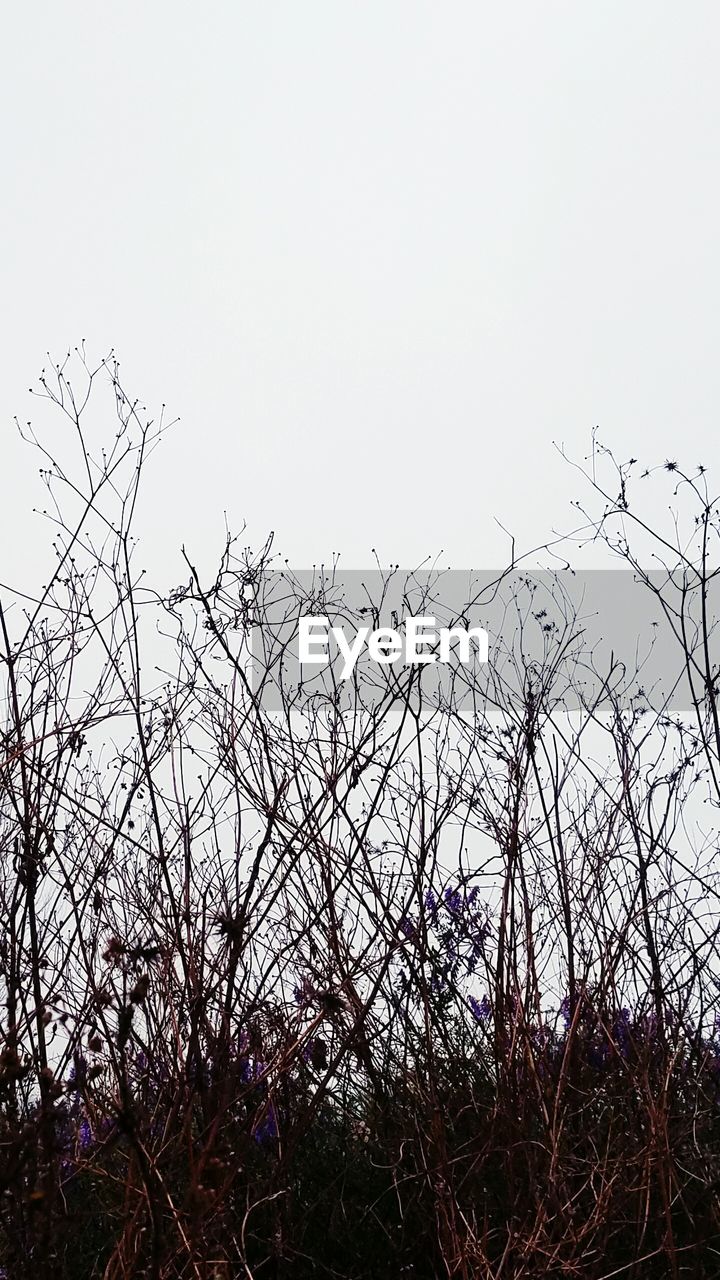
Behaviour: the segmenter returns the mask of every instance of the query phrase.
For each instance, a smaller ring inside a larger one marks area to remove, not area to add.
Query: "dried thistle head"
[[[214,924],[220,935],[232,941],[236,941],[240,938],[242,931],[242,920],[228,911],[218,915],[215,919]]]
[[[323,1010],[329,1015],[340,1013],[346,1008],[345,1003],[342,997],[336,992],[330,989],[321,989],[316,992],[316,1000]]]
[[[144,1003],[148,993],[149,987],[149,975],[143,973],[138,979],[135,985],[130,992],[129,997],[131,1004],[135,1005]]]
[[[107,963],[118,964],[124,954],[126,949],[124,945],[117,936],[111,936],[103,953],[103,958]]]

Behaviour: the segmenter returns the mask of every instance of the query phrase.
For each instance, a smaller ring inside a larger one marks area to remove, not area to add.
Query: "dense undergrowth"
[[[412,1072],[387,1072],[370,1095],[353,1085],[355,1062],[317,1106],[317,1084],[336,1046],[335,1011],[322,1010],[311,997],[302,1013],[268,1010],[189,1067],[138,1051],[126,1056],[125,1111],[102,1067],[102,1046],[76,1058],[65,1082],[57,1082],[51,1140],[57,1183],[34,1200],[44,1116],[28,1099],[15,1126],[4,1119],[2,1172],[6,1201],[4,1249],[7,1275],[31,1273],[26,1247],[37,1231],[32,1218],[49,1214],[54,1273],[72,1280],[104,1274],[122,1240],[127,1274],[151,1274],[155,1253],[162,1275],[185,1276],[198,1268],[206,1276],[234,1275],[379,1277],[460,1274],[666,1276],[670,1244],[679,1275],[716,1276],[720,1236],[717,1195],[720,1184],[720,1041],[671,1024],[660,1035],[654,1016],[603,1007],[586,992],[571,1011],[567,999],[554,1023],[528,1024],[519,1010],[502,1026],[488,1009],[446,1024],[444,1042],[430,1062],[416,1056]],[[14,1071],[3,1062],[4,1103]],[[154,1217],[145,1211],[147,1194],[157,1195]],[[299,1028],[306,1023],[314,1029],[298,1048]]]

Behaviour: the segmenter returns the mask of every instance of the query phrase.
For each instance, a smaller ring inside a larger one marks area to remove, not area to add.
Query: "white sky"
[[[178,549],[183,540],[204,558],[222,542],[223,514],[255,546],[274,528],[278,547],[299,567],[342,553],[347,568],[371,563],[370,548],[408,567],[441,548],[453,566],[495,568],[508,550],[495,515],[527,546],[573,521],[568,505],[581,486],[552,448],[555,439],[582,456],[594,425],[623,456],[713,465],[720,394],[720,199],[720,8],[717,3],[615,0],[500,3],[410,0],[276,0],[272,3],[62,0],[60,4],[8,5],[3,16],[2,117],[1,578],[20,579],[22,545],[35,558],[46,534],[25,535],[29,504],[40,499],[32,456],[16,447],[12,417],[34,414],[27,392],[45,358],[85,339],[96,356],[115,346],[129,391],[153,407],[163,401],[183,419],[153,463],[142,524],[147,553],[167,583],[182,579]]]

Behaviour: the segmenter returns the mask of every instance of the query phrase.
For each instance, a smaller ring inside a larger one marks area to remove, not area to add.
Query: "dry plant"
[[[304,699],[288,686],[281,710],[269,710],[249,673],[242,639],[250,625],[263,634],[266,586],[277,563],[269,543],[255,555],[228,536],[213,577],[203,577],[188,546],[182,587],[154,590],[138,566],[133,527],[143,473],[166,428],[125,394],[112,357],[91,368],[82,350],[43,374],[38,391],[54,426],[41,437],[22,429],[41,457],[56,563],[42,591],[2,589],[0,616],[3,712],[0,751],[0,1034],[0,1273],[17,1280],[149,1277],[483,1277],[715,1277],[720,1269],[717,811],[720,800],[720,736],[711,589],[717,570],[718,509],[704,475],[665,464],[676,492],[677,522],[668,536],[637,514],[632,469],[594,446],[581,539],[603,540],[659,596],[691,689],[692,714],[681,717],[610,667],[587,692],[581,629],[571,608],[550,624],[527,583],[504,655],[468,698],[427,696],[417,670],[368,699],[357,684],[342,710],[333,691]],[[523,634],[543,633],[543,660],[524,661]],[[641,567],[653,553],[668,569],[663,587]],[[262,659],[278,678],[272,636]]]

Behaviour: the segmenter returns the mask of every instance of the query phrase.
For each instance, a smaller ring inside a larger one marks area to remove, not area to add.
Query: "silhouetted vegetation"
[[[633,463],[618,464],[596,445],[586,485],[599,514],[585,513],[579,540],[600,539],[640,576],[651,552],[672,571],[661,595],[683,661],[692,713],[672,716],[657,692],[608,679],[588,700],[579,672],[576,618],[550,627],[529,598],[518,604],[523,627],[543,627],[545,661],[526,664],[514,642],[471,704],[424,698],[420,670],[388,681],[383,696],[367,700],[356,685],[349,714],[333,696],[289,694],[282,711],[267,710],[249,675],[241,637],[264,623],[263,585],[275,562],[269,544],[256,555],[228,536],[215,570],[205,577],[188,546],[182,586],[155,590],[136,564],[132,525],[146,462],[165,430],[125,395],[112,359],[91,370],[82,352],[43,375],[38,391],[53,426],[28,438],[41,452],[56,563],[41,592],[1,590],[0,623],[3,712],[0,751],[0,1274],[16,1280],[152,1277],[487,1278],[716,1277],[720,1271],[720,1010],[718,998],[720,735],[710,589],[715,573],[719,513],[703,473],[664,463],[676,500],[672,538],[636,514]]]

